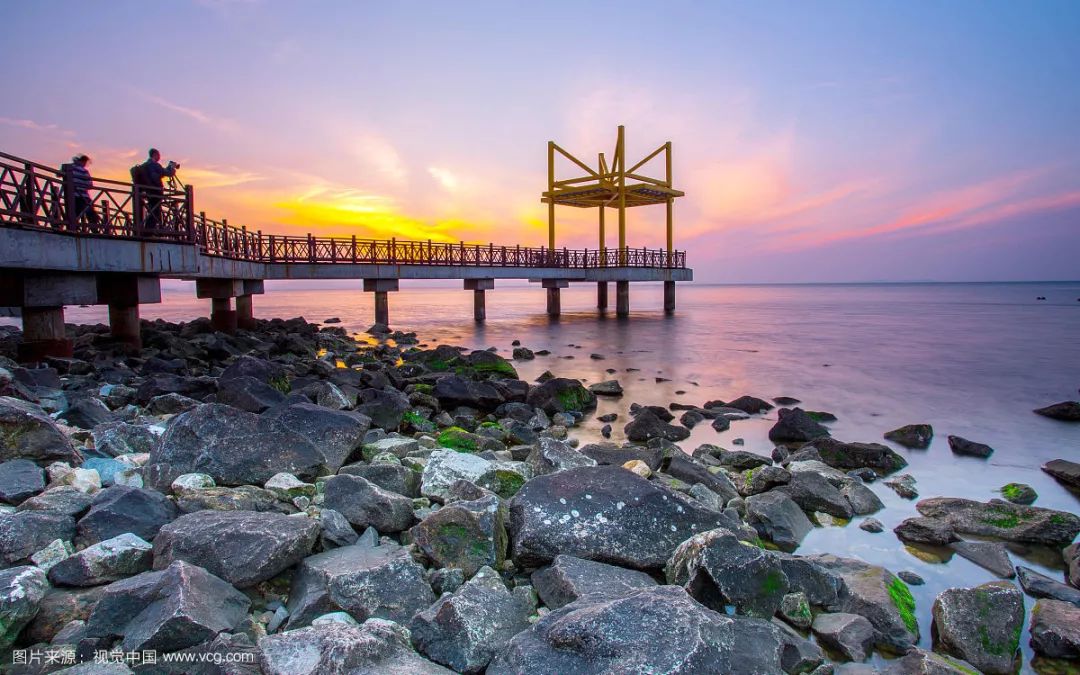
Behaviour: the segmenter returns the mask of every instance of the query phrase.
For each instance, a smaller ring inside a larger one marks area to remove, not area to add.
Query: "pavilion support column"
[[[676,305],[675,286],[675,281],[664,281],[664,312],[667,314],[674,314]]]
[[[251,330],[255,328],[255,323],[253,311],[252,295],[236,295],[235,302],[237,321],[237,327],[246,330]]]
[[[224,297],[222,298],[212,298],[211,313],[211,325],[216,330],[229,335],[235,334],[237,327],[237,312],[232,308],[231,297]]]
[[[602,281],[597,283],[597,308],[605,311],[608,307],[608,282]]]
[[[140,350],[142,346],[139,308],[137,304],[133,305],[119,304],[108,304],[110,332],[113,339],[128,345],[135,350]]]
[[[629,291],[630,281],[616,281],[616,314],[620,317],[625,317],[629,316],[630,310],[630,298]]]
[[[389,311],[388,292],[395,292],[399,290],[399,283],[398,279],[363,279],[363,291],[374,293],[374,317],[375,323],[384,326],[389,326]]]
[[[25,362],[34,362],[43,360],[46,356],[71,357],[73,352],[73,342],[66,338],[63,306],[55,307],[22,307],[23,342],[19,345],[18,354],[19,360]]]
[[[542,287],[547,290],[547,312],[550,317],[559,317],[561,314],[561,289],[569,287],[569,281],[564,279],[542,279]]]

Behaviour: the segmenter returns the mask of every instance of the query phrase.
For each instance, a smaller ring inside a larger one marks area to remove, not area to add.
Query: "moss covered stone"
[[[475,435],[460,427],[452,426],[440,433],[437,440],[441,446],[460,452],[474,454],[479,451],[480,439]]]
[[[917,619],[915,615],[916,603],[907,585],[900,579],[896,576],[890,583],[887,588],[889,596],[897,610],[904,625],[910,632],[917,635],[919,632]]]

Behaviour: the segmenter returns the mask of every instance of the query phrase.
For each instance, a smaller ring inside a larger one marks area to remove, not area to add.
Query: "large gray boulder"
[[[472,577],[483,566],[500,568],[505,558],[507,543],[505,512],[498,497],[491,495],[476,500],[455,502],[433,512],[411,529],[412,540],[421,553],[434,563],[435,567],[461,569],[466,578]]]
[[[578,467],[587,466],[596,466],[597,462],[592,458],[582,454],[565,442],[553,438],[542,437],[524,461],[531,469],[534,475],[543,475]]]
[[[202,472],[211,475],[219,486],[261,485],[278,472],[289,472],[303,480],[314,479],[326,459],[312,442],[277,419],[260,416],[221,404],[206,404],[172,418],[159,446],[152,453],[143,473],[147,484],[165,492],[175,478],[184,473]]]
[[[44,572],[35,566],[19,566],[0,571],[0,649],[6,650],[13,644],[23,628],[36,614],[49,586]]]
[[[829,436],[830,431],[800,407],[791,409],[781,408],[778,412],[778,421],[769,431],[768,435],[770,440],[776,443],[797,443],[810,441],[817,438]]]
[[[567,555],[557,555],[551,564],[532,573],[530,582],[545,606],[554,610],[591,594],[607,598],[618,597],[636,589],[656,586],[657,582],[646,573]]]
[[[1027,595],[1037,598],[1048,598],[1066,602],[1080,606],[1080,590],[1039,573],[1025,566],[1016,566],[1017,577],[1021,587]]]
[[[216,399],[217,403],[229,405],[251,413],[261,413],[274,406],[278,405],[284,401],[285,397],[279,390],[264,382],[249,376],[240,376],[227,379],[219,378]]]
[[[70,485],[56,485],[22,502],[18,507],[17,511],[34,511],[47,512],[79,518],[87,512],[94,500],[96,495],[84,491]]]
[[[789,587],[789,583],[778,559],[766,550],[741,541],[729,531],[721,528],[693,536],[677,548],[667,566],[666,573],[668,583],[680,585],[701,603],[721,613],[727,605],[734,605],[737,613],[769,619],[776,613]]]
[[[415,652],[410,644],[408,630],[393,622],[372,618],[359,627],[337,622],[325,622],[317,625],[266,636],[259,640],[259,664],[264,675],[331,675],[341,673],[352,675],[380,675],[388,673],[397,673],[413,675],[449,675],[453,672],[424,658]]]
[[[178,559],[201,567],[239,588],[243,588],[271,578],[298,562],[310,553],[319,533],[319,524],[304,516],[287,516],[275,513],[240,511],[214,511],[206,510],[183,515],[161,529],[154,541],[154,567],[161,570]]]
[[[385,490],[359,476],[343,474],[330,477],[325,484],[324,507],[340,512],[353,526],[363,529],[370,526],[383,533],[394,533],[408,529],[415,520],[411,499],[400,494]]]
[[[45,474],[41,467],[29,459],[14,459],[0,463],[0,501],[13,505],[17,505],[29,498],[43,491],[46,487]]]
[[[887,432],[884,434],[884,438],[909,448],[922,449],[928,448],[932,440],[934,432],[932,426],[928,424],[909,424]]]
[[[713,473],[692,458],[679,451],[674,451],[670,457],[665,471],[670,475],[692,485],[700,484],[714,493],[725,503],[739,496],[738,492],[731,480],[722,472]]]
[[[915,505],[921,515],[945,521],[958,533],[978,535],[1023,543],[1039,544],[1059,548],[1069,545],[1080,531],[1080,517],[1070,513],[1037,507],[1020,505],[996,499],[986,503],[965,499],[941,497],[921,500]]]
[[[943,591],[935,600],[932,610],[937,650],[965,660],[983,672],[990,675],[1015,673],[1018,646],[1025,615],[1023,594],[1011,582],[995,581],[971,589],[953,588]]]
[[[230,511],[263,511],[287,513],[295,512],[293,507],[282,501],[271,491],[253,486],[240,486],[236,487],[213,487],[181,491],[176,497],[176,504],[179,511],[184,514],[205,510]]]
[[[951,543],[948,547],[962,557],[992,572],[998,577],[1006,579],[1014,578],[1016,574],[1006,545],[1001,542],[981,541],[973,540],[969,541],[963,540]]]
[[[550,562],[556,555],[563,554],[639,569],[661,569],[677,546],[689,536],[718,527],[720,515],[672,491],[618,467],[599,466],[572,469],[531,479],[512,499],[510,509],[511,555],[519,565],[537,566]]]
[[[121,421],[114,421],[96,426],[91,433],[94,443],[93,454],[104,457],[114,457],[125,454],[144,453],[149,453],[155,448],[160,440],[160,429],[143,424],[137,424]]]
[[[452,409],[461,405],[479,410],[491,410],[503,402],[504,398],[493,384],[486,382],[475,382],[453,374],[439,378],[433,387],[432,394],[445,409]]]
[[[75,535],[75,520],[64,514],[40,511],[22,511],[12,514],[0,514],[0,562],[5,566],[13,565],[29,559],[31,555],[44,548],[57,539],[71,541]]]
[[[777,491],[785,493],[806,512],[820,511],[838,518],[850,519],[854,514],[851,502],[843,492],[832,484],[820,473],[809,471],[799,471],[791,474],[791,478],[786,484],[776,488]]]
[[[876,640],[876,632],[873,626],[866,618],[856,614],[840,613],[820,613],[814,619],[811,627],[814,634],[822,644],[842,654],[847,660],[859,662],[865,661],[872,651]]]
[[[296,403],[291,405],[279,406],[266,411],[262,416],[280,422],[290,429],[311,441],[323,456],[325,465],[330,473],[335,473],[341,467],[353,459],[362,446],[364,437],[371,425],[371,418],[355,411],[334,410],[310,403]]]
[[[1080,463],[1070,461],[1062,459],[1057,459],[1047,462],[1042,468],[1043,471],[1050,475],[1062,484],[1072,488],[1080,488]]]
[[[164,495],[154,490],[117,485],[103,489],[96,494],[89,510],[78,522],[76,542],[80,545],[87,546],[127,533],[131,533],[151,542],[163,526],[175,519],[178,513],[176,506]]]
[[[1030,644],[1036,653],[1045,657],[1059,659],[1080,660],[1080,607],[1074,604],[1051,599],[1041,599],[1036,602],[1032,611],[1030,630],[1031,635]]]
[[[369,388],[361,390],[355,410],[359,413],[370,419],[372,425],[388,430],[397,429],[401,424],[404,415],[411,407],[407,396],[392,388],[384,390]]]
[[[314,618],[329,612],[345,611],[361,622],[373,617],[401,622],[408,622],[416,612],[429,606],[436,598],[425,579],[423,568],[412,559],[407,549],[391,543],[378,546],[354,545],[341,547],[305,558],[293,575],[288,603],[290,629],[308,626]]]
[[[509,591],[496,572],[489,567],[485,567],[451,595],[445,595],[430,607],[418,613],[411,622],[412,641],[418,651],[432,660],[464,673],[478,672],[519,633],[530,627],[529,618],[536,611],[536,597],[530,588],[520,586]]]
[[[847,443],[831,438],[818,438],[803,446],[802,449],[813,448],[817,451],[825,464],[845,471],[867,467],[882,475],[889,474],[908,465],[906,459],[887,446],[876,443]]]
[[[789,495],[777,489],[771,491],[746,497],[746,523],[755,528],[761,537],[773,543],[782,551],[791,552],[797,548],[808,533],[813,529],[813,525],[799,506]]]
[[[475,483],[492,467],[493,463],[479,456],[448,449],[434,451],[429,457],[422,473],[421,486],[421,494],[439,502],[445,502],[451,493],[451,488],[458,479]]]
[[[651,470],[655,471],[659,469],[664,458],[664,450],[658,447],[648,447],[636,445],[628,445],[622,446],[609,442],[586,444],[578,449],[581,454],[591,458],[599,465],[608,465],[621,466],[630,461],[637,460],[645,462]]]
[[[62,586],[93,586],[111,582],[150,570],[153,562],[153,545],[132,533],[125,533],[92,545],[58,562],[49,569],[48,578],[54,584]]]
[[[81,463],[81,457],[70,441],[60,430],[50,417],[38,406],[12,397],[0,396],[0,460],[4,461],[21,458],[31,460],[43,466],[54,461],[60,461],[76,464]]]
[[[218,634],[236,629],[246,617],[250,602],[248,598],[224,581],[201,568],[182,561],[176,561],[160,571],[144,573],[110,584],[86,621],[86,635],[92,638],[122,638],[121,645],[125,651],[149,649],[169,652],[193,646],[211,639]]]
[[[682,426],[677,426],[669,424],[651,410],[643,409],[623,428],[628,440],[636,442],[646,442],[652,439],[661,438],[673,442],[683,441],[690,436],[690,430]]]
[[[338,473],[359,476],[385,490],[411,498],[420,497],[421,473],[409,467],[387,462],[374,463],[376,464],[358,463],[342,466]]]
[[[287,374],[283,366],[275,362],[246,355],[242,355],[236,358],[229,366],[224,369],[218,378],[219,382],[225,382],[236,379],[251,378],[263,383],[276,385],[278,391],[288,390]]]
[[[597,404],[596,396],[581,384],[578,380],[563,378],[553,378],[530,388],[526,400],[529,405],[542,409],[545,413],[552,415],[559,412],[584,412],[595,408]]]

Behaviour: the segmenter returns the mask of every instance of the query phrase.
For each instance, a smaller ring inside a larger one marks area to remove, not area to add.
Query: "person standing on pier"
[[[162,204],[164,187],[163,178],[175,176],[179,165],[171,161],[164,167],[160,164],[161,154],[157,149],[151,148],[148,153],[148,159],[139,168],[138,176],[133,176],[145,195],[147,208],[147,224],[150,229],[159,229],[162,223]]]
[[[92,187],[92,178],[87,168],[91,158],[85,154],[78,154],[72,158],[72,164],[69,165],[71,174],[71,182],[74,192],[74,206],[78,221],[87,223],[91,226],[91,230],[96,232],[99,220],[89,192]]]

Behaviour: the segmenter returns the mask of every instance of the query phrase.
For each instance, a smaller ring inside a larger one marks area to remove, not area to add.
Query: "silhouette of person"
[[[73,157],[70,169],[74,194],[74,205],[77,221],[88,223],[95,232],[99,223],[99,218],[90,195],[90,191],[93,185],[92,178],[87,168],[91,160],[87,154],[78,154]]]
[[[162,204],[164,187],[163,178],[175,176],[179,164],[170,161],[166,167],[160,164],[161,154],[157,149],[151,148],[148,153],[148,159],[141,166],[140,179],[140,185],[146,198],[147,210],[147,223],[151,229],[159,229],[162,224]]]

